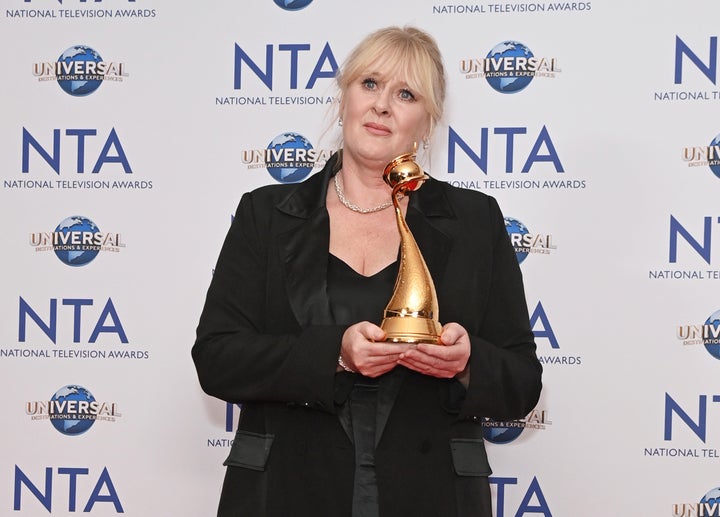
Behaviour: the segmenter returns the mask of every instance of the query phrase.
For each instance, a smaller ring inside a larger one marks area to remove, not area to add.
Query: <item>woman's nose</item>
[[[374,108],[377,113],[382,114],[387,114],[389,111],[389,94],[386,89],[378,94],[375,100]]]

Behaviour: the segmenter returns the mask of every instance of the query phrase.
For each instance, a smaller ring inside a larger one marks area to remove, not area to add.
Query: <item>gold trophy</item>
[[[429,177],[414,160],[418,148],[415,142],[413,153],[402,154],[387,165],[383,174],[383,179],[392,189],[392,199],[401,240],[399,271],[392,296],[384,311],[384,318],[380,326],[386,333],[386,341],[400,343],[425,343],[440,344],[439,338],[441,327],[438,318],[439,311],[436,292],[431,276],[417,244],[402,214],[398,200],[398,195],[418,190]]]

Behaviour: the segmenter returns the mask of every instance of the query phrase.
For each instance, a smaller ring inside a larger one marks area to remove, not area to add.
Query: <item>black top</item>
[[[363,276],[354,270],[342,260],[330,254],[328,269],[328,295],[333,316],[338,324],[349,325],[362,321],[369,321],[380,325],[384,309],[391,296],[397,274],[398,262],[396,261],[372,276]],[[349,400],[355,450],[355,470],[353,492],[352,517],[377,517],[379,513],[378,488],[375,473],[375,453],[374,449],[377,405],[377,380],[357,375]]]
[[[369,321],[380,326],[383,316],[383,312],[392,295],[394,284],[397,276],[398,262],[394,262],[372,276],[364,276],[357,272],[342,260],[330,254],[328,269],[328,295],[331,309],[335,322],[340,325],[350,325],[363,321]]]

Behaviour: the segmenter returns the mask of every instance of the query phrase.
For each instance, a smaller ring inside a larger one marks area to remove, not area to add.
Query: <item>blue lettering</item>
[[[47,325],[21,296],[19,299],[19,327],[18,336],[19,342],[25,342],[26,338],[26,317],[29,316],[53,343],[56,343],[57,317],[57,299],[50,299],[50,320]]]
[[[546,126],[543,126],[526,162],[521,171],[523,173],[527,173],[534,162],[539,162],[544,161],[553,163],[557,173],[563,173],[564,171],[552,141],[547,130]],[[540,155],[539,153],[540,149],[543,144],[547,147],[548,155]]]
[[[272,44],[266,45],[264,71],[236,42],[234,61],[234,89],[242,89],[242,71],[244,63],[269,90],[273,90],[274,53]],[[330,45],[326,42],[304,89],[312,89],[317,80],[323,78],[331,79],[335,77],[338,67],[337,62],[332,52]],[[300,52],[306,52],[311,50],[311,44],[278,44],[278,51],[288,52],[290,59],[289,65],[290,89],[294,90],[298,89],[298,76]],[[325,64],[329,65],[329,70],[324,70]]]
[[[533,478],[514,517],[521,517],[527,513],[540,513],[548,517],[553,517],[536,477]],[[506,485],[518,485],[518,478],[513,478],[488,477],[489,484],[496,486],[496,509],[495,513],[496,517],[505,517],[505,489]],[[531,507],[530,502],[535,497],[537,501],[537,505]]]
[[[680,233],[687,243],[704,259],[706,263],[711,264],[711,253],[712,217],[704,217],[704,232],[702,245],[685,229],[672,214],[670,217],[670,234],[669,263],[677,263],[677,237]],[[720,223],[720,217],[718,217],[718,223]]]
[[[109,475],[107,468],[105,466],[97,482],[83,511],[85,513],[90,512],[96,502],[112,502],[117,513],[124,513],[124,511],[121,504],[116,490]],[[103,487],[107,487],[108,495],[101,495],[100,492]]]
[[[697,423],[693,420],[668,393],[665,393],[664,437],[664,440],[668,441],[672,440],[672,417],[673,413],[677,414],[680,418],[695,435],[704,443],[706,442],[707,424],[707,395],[700,395],[698,405],[698,416]],[[716,403],[720,402],[720,395],[712,395],[712,402]]]
[[[543,338],[547,338],[549,341],[553,349],[560,349],[559,344],[556,337],[546,313],[540,301],[538,303],[530,318],[530,325],[536,339]],[[539,321],[542,323],[543,329],[541,330],[535,330],[535,324]]]
[[[338,69],[338,65],[330,47],[329,43],[326,42],[321,54],[312,72],[309,80],[306,86],[306,89],[312,89],[314,86],[317,79],[324,78],[333,79],[336,75]],[[323,71],[323,66],[327,62],[329,65],[331,70]]]
[[[22,511],[22,486],[26,487],[48,512],[52,512],[53,478],[53,468],[48,466],[45,470],[45,485],[43,493],[19,467],[15,464],[14,498],[13,507],[15,511]],[[106,466],[104,468],[82,512],[86,513],[91,512],[96,502],[112,502],[117,513],[125,513]],[[77,507],[77,485],[78,475],[87,476],[90,472],[88,468],[62,467],[57,469],[57,476],[68,475],[68,512],[75,512]],[[99,493],[104,489],[108,492],[105,496]]]
[[[30,157],[31,146],[37,153],[52,169],[56,174],[60,175],[60,149],[61,145],[60,136],[60,129],[53,129],[53,147],[52,154],[45,149],[30,133],[27,129],[23,127],[22,142],[22,173],[27,173],[31,170],[29,165]],[[107,139],[93,168],[92,173],[99,173],[104,163],[121,163],[125,173],[132,173],[127,157],[118,137],[116,130],[112,128]],[[64,135],[77,137],[77,153],[76,172],[81,175],[85,170],[86,137],[97,136],[97,129],[66,129]],[[115,150],[116,155],[110,155],[111,148]]]
[[[232,432],[235,421],[234,410],[236,407],[241,411],[242,405],[240,404],[226,403],[226,411],[225,428],[226,432]]]
[[[81,314],[81,307],[84,305],[93,305],[93,300],[89,299],[63,299],[62,304],[65,305],[69,305],[74,307],[73,316],[73,343],[80,343]]]
[[[491,485],[496,485],[496,517],[504,517],[505,485],[517,485],[517,478],[511,478],[489,477],[488,480]]]
[[[57,333],[57,299],[50,299],[50,308],[49,323],[45,322],[21,296],[19,302],[19,325],[18,336],[19,342],[25,342],[27,335],[27,320],[28,316],[47,337],[55,344]],[[115,333],[123,344],[129,342],[111,298],[108,299],[96,323],[89,339],[89,343],[95,343],[101,333]],[[73,307],[73,343],[81,342],[82,314],[82,306],[93,306],[93,299],[63,299],[61,305]],[[109,318],[112,324],[105,324]]]
[[[128,343],[128,340],[124,330],[120,322],[118,315],[110,297],[107,302],[90,337],[89,342],[94,343],[101,332],[112,333],[117,333],[122,343]],[[105,326],[104,323],[109,316],[115,324],[112,326]]]
[[[113,127],[93,169],[91,173],[99,173],[101,168],[104,163],[121,163],[126,174],[130,174],[132,172],[125,153],[114,128]],[[113,156],[108,156],[111,147],[115,148],[117,155]]]
[[[447,167],[448,173],[455,173],[455,148],[457,144],[464,152],[476,165],[482,171],[487,175],[488,128],[481,128],[480,155],[478,156],[466,142],[454,131],[452,127],[449,127],[448,138],[448,165]]]
[[[43,159],[49,164],[56,174],[60,175],[60,129],[53,129],[53,151],[51,156],[30,133],[25,127],[23,127],[22,140],[22,173],[29,173],[29,147],[32,146]]]
[[[451,126],[448,133],[448,164],[447,169],[449,173],[455,173],[456,151],[458,146],[474,164],[487,175],[488,171],[488,128],[481,128],[479,155],[460,136]],[[535,162],[550,162],[554,165],[556,173],[563,173],[564,169],[561,163],[556,149],[553,143],[546,126],[543,126],[539,133],[529,154],[520,172],[528,173]],[[498,127],[493,130],[494,135],[505,135],[505,173],[512,173],[514,169],[514,149],[516,141],[515,136],[527,134],[527,128],[521,127]],[[547,149],[545,153],[540,153],[543,148]]]
[[[45,470],[45,490],[43,494],[32,482],[16,464],[15,466],[14,499],[13,510],[17,511],[21,510],[21,486],[26,486],[29,490],[48,512],[51,512],[52,498],[52,468],[48,467]]]
[[[298,54],[299,51],[306,51],[311,49],[310,44],[278,44],[278,50],[283,51],[290,51],[290,89],[297,89]]]
[[[234,89],[241,89],[241,78],[242,62],[246,63],[255,74],[265,85],[268,89],[272,90],[273,49],[271,44],[266,45],[266,61],[264,73],[247,54],[243,50],[236,42],[235,47],[235,59],[234,82]]]
[[[682,71],[683,55],[689,58],[692,63],[714,84],[716,84],[717,70],[717,36],[710,37],[710,43],[708,64],[706,66],[697,55],[676,35],[675,60],[674,84],[682,84]]]
[[[85,468],[58,468],[58,475],[62,475],[67,474],[69,477],[69,488],[68,511],[71,512],[75,512],[76,508],[77,482],[77,475],[89,475],[89,469]]]
[[[97,133],[97,131],[92,129],[69,129],[65,131],[67,136],[78,136],[77,155],[77,173],[84,173],[85,140],[85,136],[95,136]]]
[[[506,128],[495,128],[494,133],[497,134],[506,134],[506,149],[505,172],[508,173],[513,173],[514,151],[514,135],[519,134],[527,134],[527,128],[513,127],[508,127]]]
[[[527,513],[540,513],[548,517],[552,517],[552,513],[551,513],[543,493],[535,476],[533,479],[514,517],[521,517]],[[534,495],[537,498],[538,506],[530,506],[530,501]]]

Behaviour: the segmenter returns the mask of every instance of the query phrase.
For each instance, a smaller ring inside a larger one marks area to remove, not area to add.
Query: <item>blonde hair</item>
[[[353,49],[343,65],[336,75],[337,84],[340,91],[342,106],[342,96],[349,86],[368,70],[370,66],[398,71],[410,88],[420,96],[430,117],[430,133],[443,115],[446,90],[445,72],[441,54],[435,40],[427,33],[415,27],[388,27],[376,31],[368,35]]]

